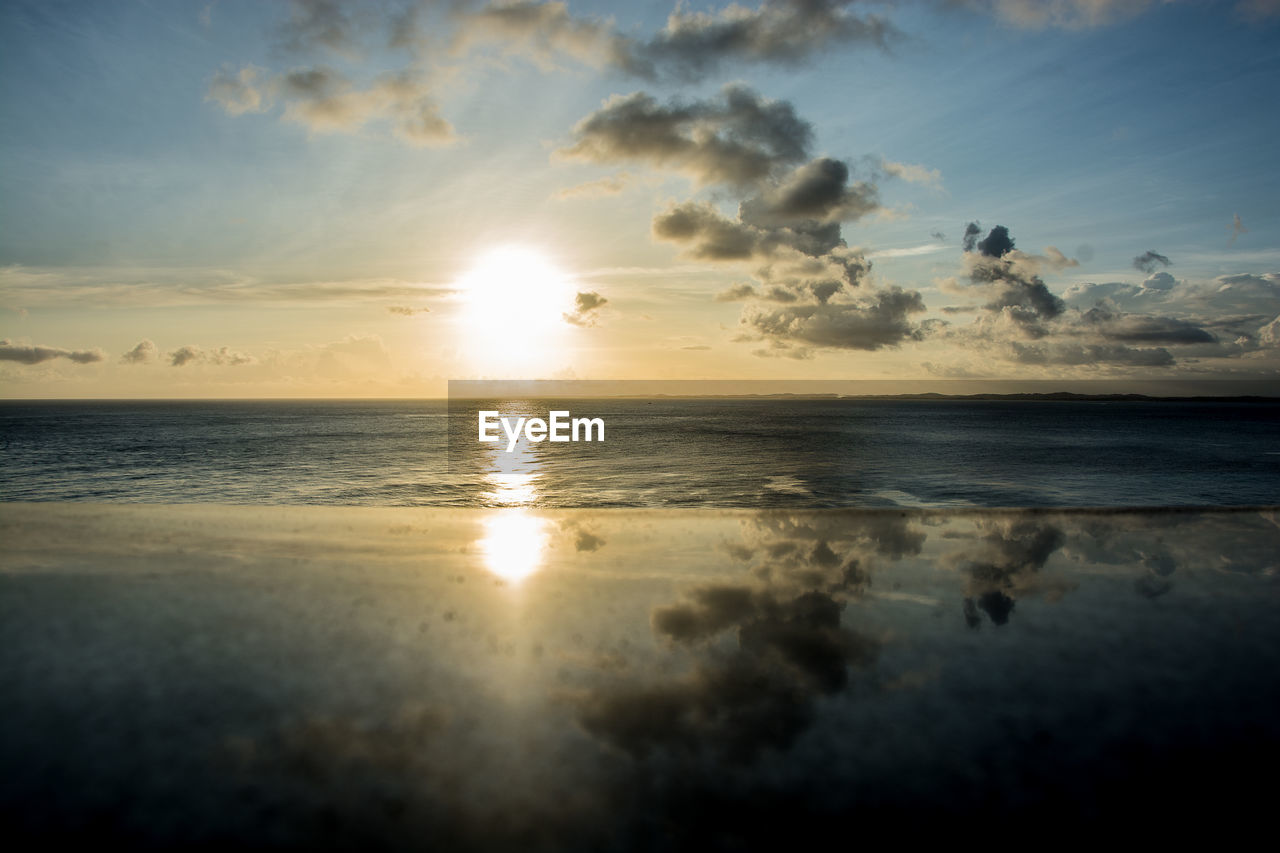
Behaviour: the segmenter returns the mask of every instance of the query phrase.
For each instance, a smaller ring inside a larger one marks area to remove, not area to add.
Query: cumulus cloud
[[[840,44],[862,44],[884,49],[901,34],[886,18],[873,14],[858,14],[848,10],[852,0],[767,0],[755,9],[732,4],[713,13],[692,11],[679,5],[670,15],[663,30],[649,38],[619,42],[614,62],[625,71],[648,78],[665,77],[694,80],[713,72],[728,62],[747,61],[794,65],[829,46]]]
[[[848,302],[825,302],[769,307],[758,304],[747,305],[741,319],[748,340],[768,340],[778,350],[802,353],[811,348],[874,350],[898,345],[904,341],[921,339],[923,332],[910,321],[911,315],[926,310],[919,292],[888,288],[867,299]]]
[[[1180,283],[1165,271],[1153,271],[1143,282],[1075,283],[1059,298],[1039,275],[1046,269],[1059,270],[1076,264],[1051,245],[1042,255],[1031,255],[1018,250],[1009,229],[996,225],[981,239],[982,229],[970,222],[965,231],[962,280],[949,279],[938,282],[945,291],[982,299],[974,321],[962,326],[949,321],[925,321],[920,328],[925,335],[1020,365],[1047,367],[1086,367],[1100,364],[1120,369],[1170,367],[1181,359],[1244,358],[1267,347],[1260,336],[1280,305],[1280,276],[1246,274],[1220,277],[1203,285]],[[1149,270],[1169,262],[1165,256],[1149,251],[1133,260],[1135,268]],[[974,310],[975,306],[946,306],[942,313],[952,315]]]
[[[17,344],[6,339],[0,341],[0,361],[10,361],[26,365],[32,365],[56,359],[66,359],[78,364],[85,364],[103,361],[106,355],[100,350],[68,350],[63,348],[38,345]]]
[[[1038,274],[1043,259],[1017,251],[1008,227],[996,225],[983,240],[977,240],[976,223],[970,223],[965,235],[965,245],[975,247],[964,252],[964,267],[971,285],[988,300],[985,306],[987,310],[1002,313],[1020,327],[1028,336],[1039,337],[1046,334],[1044,323],[1059,316],[1064,311],[1064,302],[1052,293]]]
[[[767,189],[760,195],[743,203],[741,210],[742,220],[759,225],[788,225],[799,220],[829,223],[857,219],[879,208],[878,190],[874,184],[864,181],[849,184],[849,168],[844,162],[821,156],[795,169],[774,186]]]
[[[880,210],[878,189],[871,179],[854,179],[846,162],[828,157],[811,157],[812,128],[785,102],[766,100],[743,86],[728,86],[715,98],[699,101],[675,100],[663,105],[645,92],[613,98],[575,127],[573,143],[559,151],[561,156],[605,163],[628,161],[686,174],[701,186],[718,185],[742,193],[736,215],[728,215],[711,202],[691,200],[673,204],[652,219],[653,237],[679,245],[685,257],[722,264],[750,264],[760,287],[742,283],[716,296],[719,301],[756,300],[743,307],[741,340],[766,344],[757,354],[807,359],[816,349],[877,349],[920,336],[907,315],[924,310],[919,293],[896,289],[854,298],[852,290],[864,284],[870,265],[862,252],[849,248],[841,234],[841,224]]]
[[[155,344],[149,340],[143,340],[132,349],[122,355],[121,362],[127,364],[144,364],[153,362],[157,360],[159,356],[159,352]]]
[[[805,160],[813,133],[811,126],[796,115],[789,102],[766,100],[744,85],[726,86],[717,98],[699,101],[674,100],[664,105],[645,92],[611,96],[598,110],[581,120],[573,130],[573,142],[556,152],[561,158],[608,164],[631,162],[684,173],[701,185],[722,183],[740,187],[751,186]]]
[[[1132,263],[1134,268],[1149,274],[1156,272],[1157,268],[1161,266],[1167,267],[1172,264],[1169,258],[1161,254],[1149,250],[1134,258]]]
[[[205,364],[235,366],[253,364],[256,360],[252,356],[232,350],[225,346],[211,350],[205,350],[196,346],[188,345],[179,348],[169,354],[170,365],[174,367],[182,367],[192,364]]]
[[[598,318],[598,311],[609,301],[596,292],[590,292],[578,292],[575,297],[575,306],[572,312],[563,314],[564,320],[571,324],[583,327],[594,326]]]

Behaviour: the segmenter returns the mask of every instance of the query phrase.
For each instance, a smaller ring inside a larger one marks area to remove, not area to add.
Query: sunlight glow
[[[546,520],[530,515],[523,509],[498,511],[484,521],[485,535],[479,542],[487,570],[510,583],[518,583],[537,571],[541,564],[548,539]]]
[[[464,302],[461,318],[464,349],[468,360],[485,372],[517,371],[530,374],[534,371],[547,368],[556,348],[556,339],[568,328],[563,316],[572,309],[574,292],[570,278],[538,251],[520,246],[509,246],[493,250],[480,258],[476,264],[458,283]]]

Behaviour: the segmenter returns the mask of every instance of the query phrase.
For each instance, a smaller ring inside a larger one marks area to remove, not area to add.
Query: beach
[[[1280,646],[1276,510],[568,510],[9,503],[0,506],[0,760],[0,811],[9,836],[164,847],[447,849],[710,849],[817,840],[823,832],[893,831],[904,838],[1012,830],[1074,834],[1116,825],[1160,836],[1191,826],[1263,826],[1270,798],[1250,771],[1277,756]]]

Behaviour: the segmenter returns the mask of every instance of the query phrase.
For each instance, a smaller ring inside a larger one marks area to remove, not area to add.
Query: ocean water
[[[474,442],[475,417],[451,415],[445,401],[0,402],[0,501],[112,501],[161,503],[308,504],[392,506],[673,507],[687,506],[764,508],[887,507],[1239,506],[1280,504],[1280,404],[1167,402],[1015,402],[951,400],[601,399],[500,401],[467,405],[534,415],[556,408],[605,419],[608,431],[604,444],[527,445],[510,454]]]

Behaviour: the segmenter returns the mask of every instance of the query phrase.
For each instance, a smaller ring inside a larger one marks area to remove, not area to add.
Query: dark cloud
[[[778,226],[759,226],[745,221],[740,217],[731,219],[723,215],[711,204],[691,201],[680,204],[655,217],[653,221],[653,232],[656,238],[685,245],[685,255],[696,259],[714,261],[777,260],[786,256],[786,250],[813,258],[825,257],[843,246],[838,223],[823,224],[812,221],[800,221]],[[850,260],[842,259],[842,265]]]
[[[694,12],[677,5],[663,30],[650,38],[620,42],[614,62],[627,72],[648,78],[669,77],[690,81],[714,72],[723,64],[734,61],[797,64],[829,45],[858,43],[884,48],[901,34],[887,19],[873,14],[857,14],[846,11],[852,0],[767,0],[754,10],[733,4],[715,13]]]
[[[1134,348],[1118,344],[1024,343],[1013,341],[1010,345],[1014,361],[1022,364],[1037,365],[1076,365],[1109,364],[1130,366],[1155,367],[1171,366],[1176,362],[1173,356],[1165,347],[1145,348]]]
[[[579,326],[590,326],[595,325],[597,318],[597,312],[609,301],[598,293],[593,292],[578,292],[575,297],[575,306],[573,312],[563,314],[564,321]]]
[[[996,258],[1002,258],[1016,247],[1007,227],[998,225],[991,230],[986,238],[976,243],[977,252],[987,257]],[[966,239],[969,234],[966,230]]]
[[[1064,302],[1050,291],[1045,283],[1036,273],[1046,259],[1017,252],[1007,226],[995,226],[982,241],[975,240],[979,230],[976,223],[969,223],[964,234],[965,260],[970,282],[978,286],[988,299],[985,309],[1006,315],[1031,337],[1041,337],[1048,333],[1043,323],[1059,316],[1065,308]]]
[[[802,220],[830,223],[857,219],[879,208],[878,190],[874,184],[864,181],[850,185],[848,165],[830,158],[818,158],[792,171],[778,186],[742,203],[740,215],[743,220],[758,225],[787,225]]]
[[[149,340],[143,340],[136,345],[133,349],[123,354],[121,358],[121,362],[127,364],[139,364],[150,363],[157,360],[159,356],[158,350],[155,344]]]
[[[611,96],[600,109],[580,121],[573,130],[574,141],[557,152],[562,157],[600,163],[637,162],[690,175],[699,184],[723,183],[741,187],[752,186],[805,159],[812,139],[812,129],[786,102],[766,100],[740,84],[724,88],[717,99],[690,102],[675,100],[664,106],[645,92]]]
[[[961,247],[967,252],[971,252],[978,247],[978,235],[982,233],[982,227],[975,222],[971,222],[964,227],[964,237],[960,243]]]
[[[925,311],[925,307],[918,292],[891,288],[880,292],[867,301],[850,303],[838,302],[793,305],[772,308],[757,304],[748,305],[744,310],[741,322],[753,339],[770,341],[791,348],[819,348],[873,350],[900,345],[903,341],[920,339],[921,332],[909,319],[912,314]]]
[[[934,231],[930,232],[930,236],[934,239],[942,242],[946,242],[946,234],[938,230]]]
[[[13,343],[7,340],[0,340],[0,361],[10,361],[28,365],[32,365],[56,359],[66,359],[79,364],[84,364],[102,361],[106,356],[99,350],[88,350],[74,351],[61,348],[37,345],[28,345]]]
[[[1132,263],[1134,268],[1149,274],[1156,272],[1157,268],[1161,266],[1168,267],[1171,263],[1169,258],[1161,254],[1149,250],[1134,258]]]
[[[1200,325],[1176,318],[1137,314],[1115,314],[1095,307],[1081,316],[1084,322],[1097,328],[1105,338],[1126,343],[1163,344],[1215,343],[1217,338]]]

